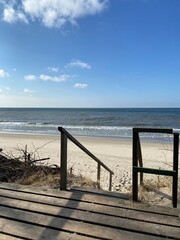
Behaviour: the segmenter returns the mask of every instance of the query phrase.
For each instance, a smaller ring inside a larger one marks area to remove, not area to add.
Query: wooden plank
[[[39,239],[48,240],[52,239],[61,240],[69,239],[76,240],[91,240],[94,238],[79,235],[77,234],[65,232],[48,228],[46,226],[44,227],[33,225],[34,224],[20,222],[16,220],[12,220],[0,218],[0,226],[1,232],[5,232],[2,235],[2,239],[0,233],[0,239],[13,240],[24,239],[28,240],[26,239],[41,240]],[[12,234],[13,235],[15,236],[13,238]]]
[[[180,209],[176,209],[159,206],[152,206],[145,204],[133,203],[130,201],[115,198],[109,197],[111,198],[89,194],[85,194],[80,192],[64,191],[58,191],[53,189],[41,188],[37,188],[30,186],[25,186],[17,184],[1,183],[0,186],[0,191],[2,190],[7,191],[11,190],[13,192],[21,192],[21,191],[30,195],[33,194],[39,196],[46,196],[53,197],[59,199],[69,199],[77,201],[80,200],[84,202],[91,203],[101,204],[101,205],[118,207],[121,208],[132,209],[144,212],[150,212],[159,214],[163,214],[165,216],[179,216],[180,212]]]
[[[3,233],[5,233],[13,235],[18,236],[21,238],[36,239],[38,239],[41,234],[45,229],[45,227],[40,227],[30,224],[25,224],[22,222],[14,221],[2,218],[0,218],[0,228]],[[9,215],[11,215],[10,213]]]
[[[61,136],[61,159],[60,163],[61,161],[60,174],[61,172],[60,177],[60,189],[62,190],[66,190],[67,188],[67,137],[62,131]]]
[[[161,175],[170,176],[174,176],[176,173],[176,171],[168,170],[156,169],[141,167],[133,167],[133,171],[141,173],[154,174]]]
[[[112,206],[105,206],[100,204],[81,202],[73,201],[75,200],[60,199],[44,196],[28,195],[28,201],[27,198],[27,194],[25,193],[20,192],[15,193],[10,191],[2,193],[2,189],[0,192],[1,193],[0,202],[1,203],[5,202],[6,204],[9,200],[10,199],[8,198],[13,199],[20,201],[25,201],[49,205],[59,207],[63,207],[71,209],[75,209],[83,211],[88,211],[90,212],[102,214],[103,213],[107,215],[120,217],[125,218],[125,217],[130,219],[141,220],[149,222],[154,222],[159,224],[163,224],[175,226],[179,226],[180,228],[180,222],[178,218],[169,216],[164,217],[163,215],[137,211],[134,209],[117,208]]]
[[[157,133],[172,134],[173,134],[173,129],[158,128],[133,128],[133,132],[134,131],[138,133],[142,132]]]
[[[156,239],[162,239],[162,238],[155,235],[155,236],[140,234],[142,233],[131,232],[120,230],[115,228],[111,228],[98,225],[90,224],[87,223],[82,221],[70,220],[68,219],[55,216],[48,216],[43,214],[39,214],[31,212],[26,212],[24,211],[11,208],[3,207],[1,205],[0,210],[0,216],[2,220],[2,217],[7,218],[12,220],[13,219],[17,221],[22,221],[27,224],[31,223],[30,224],[42,227],[51,228],[55,230],[63,231],[67,231],[81,235],[87,236],[93,238],[93,237],[97,239],[111,239],[118,240],[121,238],[126,240],[131,239],[147,239],[151,240]]]
[[[180,210],[176,209],[158,206],[151,206],[147,204],[132,203],[131,201],[128,201],[111,197],[111,198],[89,194],[85,194],[80,192],[66,191],[58,191],[53,189],[41,188],[37,188],[30,186],[24,186],[17,184],[13,184],[3,183],[5,184],[0,185],[0,189],[6,190],[7,191],[11,190],[15,192],[23,192],[31,195],[32,194],[39,196],[45,196],[54,197],[58,199],[69,199],[77,201],[80,200],[82,201],[91,203],[102,204],[106,206],[114,206],[122,208],[135,209],[140,210],[138,211],[152,212],[169,216],[179,216],[180,212]]]
[[[142,167],[143,167],[142,153],[141,149],[140,138],[138,133],[138,135],[137,138],[138,136],[137,141],[137,150],[138,154],[139,166]],[[140,185],[143,185],[143,173],[140,173]]]
[[[87,211],[79,211],[81,210],[63,208],[63,207],[48,206],[37,203],[32,203],[11,199],[3,198],[1,197],[0,215],[5,213],[3,210],[6,206],[6,209],[10,209],[15,208],[19,211],[23,212],[23,216],[27,216],[32,213],[36,213],[38,219],[38,215],[47,215],[52,218],[52,217],[56,218],[56,221],[59,222],[61,218],[75,221],[82,222],[93,225],[94,226],[100,225],[104,227],[109,228],[110,233],[112,228],[114,228],[134,232],[139,232],[150,235],[168,237],[177,237],[180,232],[180,227],[174,226],[161,225],[156,223],[150,222],[139,221],[123,218],[101,214],[94,213]],[[87,233],[89,234],[92,232],[91,231]]]
[[[69,199],[77,201],[80,200],[84,202],[100,204],[107,206],[112,206],[125,208],[132,209],[130,208],[136,209],[140,211],[153,212],[159,214],[161,214],[173,216],[179,216],[180,212],[180,210],[178,209],[169,208],[161,206],[153,206],[146,204],[142,204],[136,203],[129,201],[115,198],[111,197],[109,198],[101,196],[90,194],[85,194],[82,192],[64,191],[60,191],[52,189],[34,187],[30,186],[24,186],[19,184],[1,183],[0,184],[0,191],[3,190],[7,192],[10,190],[13,192],[22,192],[31,195],[33,194],[39,196],[46,196],[53,197],[59,199]]]
[[[100,180],[101,166],[99,162],[97,165],[97,181],[98,187],[100,190]]]
[[[25,238],[21,238],[17,236],[12,236],[8,234],[0,233],[0,239],[3,240],[18,240],[22,239],[21,240]]]
[[[112,173],[110,173],[109,178],[109,191],[112,191]]]
[[[3,196],[15,197],[20,198],[27,199],[27,198],[31,201],[35,201],[43,203],[44,202],[48,204],[54,204],[58,206],[60,205],[62,206],[71,200],[71,205],[76,207],[77,205],[77,201],[79,204],[83,205],[89,204],[89,206],[88,207],[93,204],[93,206],[101,206],[105,208],[108,207],[107,209],[109,209],[109,207],[114,208],[116,212],[118,209],[125,210],[136,210],[140,213],[154,213],[155,216],[161,216],[162,212],[160,215],[160,213],[149,211],[152,209],[150,208],[148,212],[148,206],[146,210],[146,205],[144,206],[143,204],[138,204],[138,208],[140,205],[142,209],[136,208],[136,205],[135,207],[130,203],[123,204],[123,203],[116,202],[117,204],[112,205],[108,205],[101,202],[89,201],[82,201],[84,200],[79,198],[75,200],[74,195],[73,196],[72,194],[70,199],[62,197],[62,198],[55,196],[42,195],[32,194],[34,193],[29,194],[25,192],[9,191],[0,189],[0,195]],[[159,208],[155,208],[155,210],[159,210],[158,209],[162,210],[163,214],[162,217],[164,218],[164,211],[168,211],[172,209],[166,208],[162,208],[164,209]],[[171,214],[168,213],[166,215],[165,213],[165,217],[167,217]],[[172,217],[173,215],[175,217],[179,215],[172,214]],[[81,200],[81,202],[79,203],[79,201],[77,200]]]
[[[133,201],[138,201],[138,174],[135,170],[134,172],[134,167],[138,167],[138,150],[137,145],[138,147],[137,143],[138,145],[137,141],[138,137],[138,132],[136,132],[133,128],[133,154],[132,152],[133,159],[133,163],[132,161],[133,166],[131,167],[133,167],[132,176],[132,197]]]
[[[80,187],[72,187],[70,191],[75,192],[80,192],[82,195],[82,193],[86,194],[90,194],[100,196],[109,197],[116,198],[120,200],[122,199],[126,200],[130,200],[131,198],[130,194],[127,193],[113,192],[108,191],[99,189],[94,189],[86,187],[82,188],[84,187],[78,188]]]
[[[173,149],[174,147],[173,152],[173,169],[175,172],[175,173],[173,177],[172,195],[172,199],[173,207],[176,208],[177,208],[177,200],[178,184],[178,166],[179,150],[179,135],[178,133],[174,133],[174,140]]]

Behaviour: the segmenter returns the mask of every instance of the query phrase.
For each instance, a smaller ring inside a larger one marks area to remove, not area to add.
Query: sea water
[[[121,138],[132,138],[132,127],[155,128],[171,128],[175,131],[180,132],[180,108],[0,108],[0,132],[11,133],[22,133],[45,134],[58,134],[58,126],[63,127],[72,134],[76,136],[100,137]],[[144,134],[143,137],[150,139],[166,138],[166,135],[159,134]]]

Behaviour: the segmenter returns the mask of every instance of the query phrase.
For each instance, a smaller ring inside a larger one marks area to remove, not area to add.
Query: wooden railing
[[[61,176],[60,189],[62,190],[66,190],[67,188],[67,139],[69,139],[71,141],[89,156],[94,160],[97,162],[97,180],[99,188],[100,188],[100,177],[101,167],[102,167],[108,171],[110,175],[109,180],[109,191],[113,190],[112,189],[112,176],[114,173],[102,162],[95,156],[70,134],[63,128],[62,127],[58,127],[58,129],[61,133],[61,161],[60,159],[61,165]]]
[[[140,183],[142,186],[143,182],[143,173],[150,174],[162,175],[166,176],[170,176],[173,178],[172,185],[172,201],[173,207],[177,207],[177,199],[178,179],[178,167],[179,147],[179,133],[175,133],[174,134],[173,129],[164,129],[138,128],[134,128],[133,131],[133,181],[132,196],[134,201],[138,201],[138,173],[140,173]],[[141,150],[141,146],[140,142],[139,133],[147,133],[147,132],[151,133],[155,133],[172,134],[174,138],[173,141],[173,170],[164,170],[158,169],[144,168],[143,165],[142,155]],[[139,165],[138,167],[138,163],[139,161]]]

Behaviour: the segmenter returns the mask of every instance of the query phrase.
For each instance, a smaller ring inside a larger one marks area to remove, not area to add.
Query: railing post
[[[141,146],[140,142],[139,133],[137,133],[137,155],[139,162],[139,166],[142,167],[143,167],[142,154],[141,150]],[[141,171],[140,176],[140,185],[143,185],[143,174]]]
[[[67,190],[67,137],[65,133],[63,132],[61,132],[61,158],[60,163],[61,161],[60,175],[61,173],[60,180],[60,190]]]
[[[172,193],[172,197],[173,207],[176,208],[177,208],[177,198],[178,182],[178,164],[179,148],[179,135],[178,133],[174,133],[174,140],[173,149],[174,147],[173,156],[173,170],[175,171],[175,175],[173,177],[173,182]]]
[[[97,179],[98,189],[100,189],[100,175],[101,167],[100,163],[98,163],[97,172]]]
[[[60,172],[61,176],[60,185],[60,189],[62,190],[66,190],[67,188],[67,139],[69,139],[71,141],[83,151],[89,156],[97,162],[98,164],[97,168],[98,168],[97,172],[97,176],[98,186],[100,189],[100,175],[101,167],[105,168],[109,173],[110,171],[110,186],[109,188],[111,192],[112,180],[112,174],[114,174],[109,168],[96,157],[79,142],[70,134],[63,128],[62,127],[58,127],[58,129],[61,133],[61,156],[60,163],[61,167]]]
[[[112,191],[112,173],[110,172],[109,187],[109,191]]]
[[[132,195],[133,201],[138,201],[138,174],[135,170],[134,172],[134,167],[138,167],[137,152],[137,145],[138,133],[134,128],[133,131],[133,163],[132,170],[133,174],[132,179],[133,186],[132,187]]]

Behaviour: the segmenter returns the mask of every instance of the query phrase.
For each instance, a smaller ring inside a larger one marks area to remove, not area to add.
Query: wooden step
[[[179,212],[177,209],[163,208],[146,206],[138,203],[134,204],[130,201],[119,199],[116,197],[110,197],[89,193],[78,191],[70,192],[44,189],[18,185],[14,184],[0,183],[0,233],[3,239],[18,239],[94,239],[162,239],[166,238],[173,239],[180,239],[180,220],[178,216]]]

